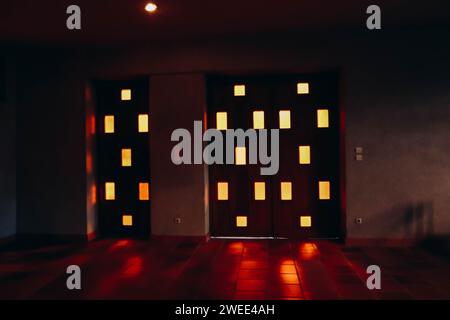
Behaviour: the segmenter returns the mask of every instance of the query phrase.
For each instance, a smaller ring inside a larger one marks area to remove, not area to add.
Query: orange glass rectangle
[[[256,129],[264,129],[264,111],[254,111],[253,114],[253,128]]]
[[[217,112],[216,115],[216,129],[219,130],[227,130],[227,112]]]
[[[138,115],[138,132],[140,133],[144,133],[149,132],[149,116],[146,114],[142,114]]]
[[[311,216],[301,216],[300,219],[300,226],[303,227],[311,227],[312,225],[312,221]]]
[[[292,200],[292,183],[290,182],[281,182],[281,200]]]
[[[122,89],[121,92],[121,100],[123,101],[127,101],[131,100],[131,89]]]
[[[104,132],[107,133],[114,133],[115,131],[115,120],[113,115],[108,115],[104,117]]]
[[[302,164],[309,164],[311,163],[310,150],[310,146],[299,146],[299,163]]]
[[[330,193],[330,182],[328,181],[319,181],[319,199],[322,200],[328,200],[331,198]]]
[[[236,226],[239,227],[247,227],[247,216],[237,216],[236,219]]]
[[[288,110],[283,110],[279,111],[279,128],[282,129],[290,129],[291,127],[291,112]]]
[[[235,164],[238,165],[245,165],[246,163],[246,147],[236,147],[235,150]]]
[[[309,92],[309,83],[297,83],[297,94],[308,94]]]
[[[329,111],[326,109],[321,109],[317,110],[317,124],[318,128],[328,128],[329,126]]]
[[[245,85],[235,85],[234,88],[234,96],[245,96],[246,94],[246,89]]]
[[[226,182],[218,182],[217,185],[218,200],[228,200],[228,183]]]
[[[149,183],[139,183],[139,200],[144,201],[149,200]]]
[[[130,215],[123,215],[122,218],[122,225],[125,226],[132,226],[133,224],[133,217]]]
[[[255,182],[254,185],[254,199],[257,200],[264,200],[266,199],[265,190],[265,182]]]
[[[115,200],[115,183],[113,182],[106,182],[105,185],[105,200]]]
[[[132,153],[131,149],[122,149],[122,166],[125,167],[131,167],[132,165]]]

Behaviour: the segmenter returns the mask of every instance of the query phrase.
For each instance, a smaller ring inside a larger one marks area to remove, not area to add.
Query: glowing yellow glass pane
[[[122,225],[125,226],[132,226],[133,224],[133,217],[130,215],[123,215],[122,218]]]
[[[302,164],[309,164],[311,163],[310,154],[310,146],[299,146],[299,163]]]
[[[301,216],[300,219],[300,226],[303,227],[311,227],[312,225],[311,216]]]
[[[139,183],[139,200],[144,201],[149,200],[149,183]]]
[[[115,200],[115,183],[113,182],[106,182],[105,185],[105,200]]]
[[[317,124],[318,128],[328,128],[329,126],[329,111],[326,109],[321,109],[317,110]]]
[[[228,200],[228,183],[226,182],[218,182],[217,184],[218,200]]]
[[[297,83],[297,94],[308,94],[309,92],[309,83]]]
[[[265,200],[265,182],[255,182],[254,185],[254,196],[255,200]]]
[[[322,200],[329,200],[330,198],[330,182],[328,181],[319,181],[319,199]]]
[[[138,115],[138,132],[143,133],[148,132],[149,130],[149,118],[147,114],[142,114]]]
[[[234,96],[245,96],[246,94],[246,89],[245,85],[235,85],[234,88]]]
[[[216,115],[216,126],[217,130],[227,130],[227,112],[217,112]]]
[[[122,149],[122,166],[124,167],[128,167],[132,166],[132,153],[131,149]]]
[[[246,147],[236,147],[235,150],[235,164],[238,165],[245,165],[246,163]]]
[[[247,216],[237,216],[236,219],[236,226],[239,227],[247,227]]]
[[[254,111],[253,114],[253,128],[256,129],[264,129],[264,111]]]
[[[281,200],[292,200],[292,183],[290,182],[281,182]]]
[[[114,133],[115,129],[114,116],[112,115],[108,115],[104,117],[104,132],[107,133]]]
[[[127,101],[131,100],[131,90],[129,89],[122,89],[121,92],[121,100],[123,101]]]
[[[279,128],[282,129],[287,129],[291,128],[291,112],[288,110],[283,110],[279,111]]]

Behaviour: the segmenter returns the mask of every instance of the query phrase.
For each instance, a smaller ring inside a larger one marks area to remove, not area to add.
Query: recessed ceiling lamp
[[[150,2],[146,4],[145,9],[146,11],[150,13],[154,13],[157,9],[158,8],[156,4],[152,2]]]

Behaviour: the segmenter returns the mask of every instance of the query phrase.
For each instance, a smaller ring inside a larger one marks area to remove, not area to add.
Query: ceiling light
[[[146,4],[145,9],[147,12],[152,13],[156,11],[157,9],[157,5],[155,3],[151,2],[150,2]]]

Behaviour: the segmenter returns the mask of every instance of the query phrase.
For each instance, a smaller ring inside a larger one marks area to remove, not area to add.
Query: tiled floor
[[[47,246],[15,244],[0,248],[0,299],[307,299],[450,299],[450,263],[447,259],[435,256],[419,249],[397,248],[362,248],[348,247],[328,242],[300,242],[283,240],[237,241],[212,240],[206,243],[189,240],[157,240],[147,241],[125,240],[100,240],[84,245],[57,245]],[[382,272],[382,290],[370,291],[365,287],[366,267],[372,264],[380,265]],[[66,267],[74,263],[82,268],[82,291],[71,291],[66,289]]]

